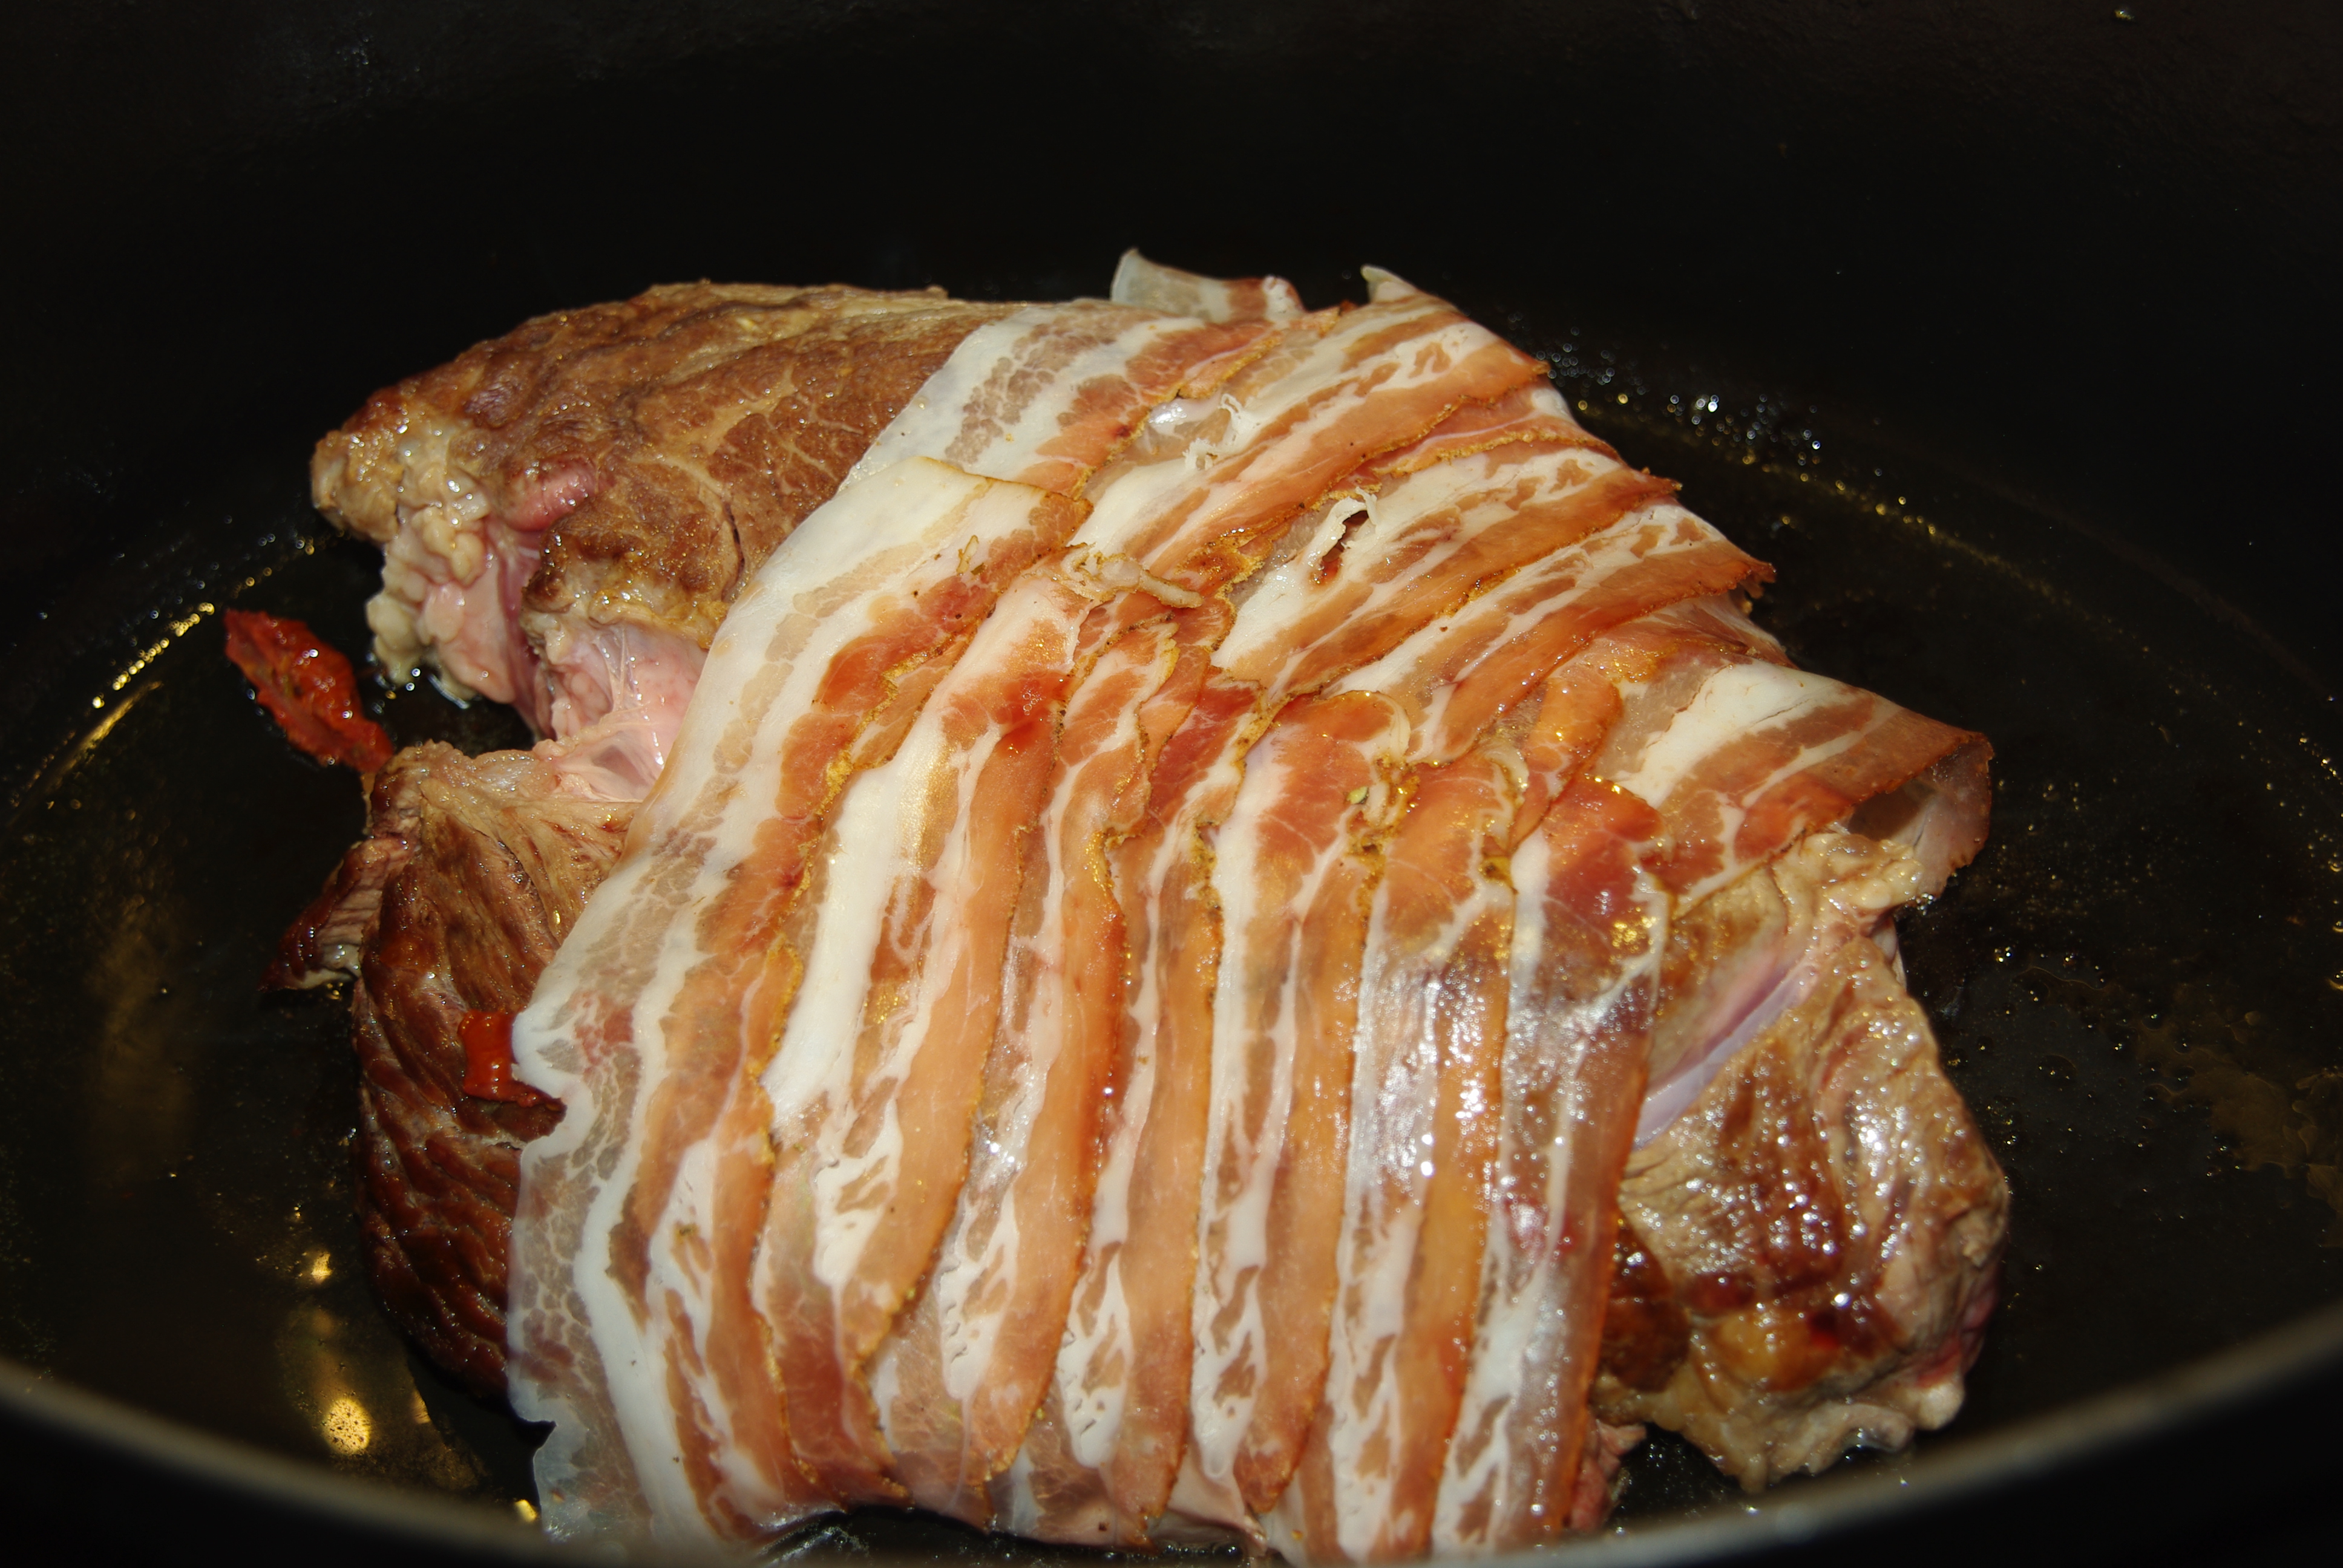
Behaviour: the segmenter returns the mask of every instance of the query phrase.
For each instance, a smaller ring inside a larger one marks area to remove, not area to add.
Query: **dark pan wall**
[[[322,429],[377,385],[538,311],[690,275],[945,286],[970,292],[1096,290],[1124,244],[1205,268],[1288,270],[1322,299],[1373,259],[1483,306],[1532,298],[1683,347],[1726,372],[1788,389],[2142,541],[2252,614],[2312,666],[2343,660],[2319,578],[2338,515],[2324,465],[2342,408],[2334,283],[2343,260],[2343,9],[2278,0],[2006,0],[1725,5],[1711,0],[1297,4],[110,4],[10,6],[0,25],[0,133],[13,238],[1,263],[18,310],[1,405],[12,578],[47,582],[167,505],[189,455],[244,432]]]
[[[1906,450],[2155,563],[2226,616],[2247,678],[2343,690],[2343,620],[2331,607],[2343,404],[2343,7],[2289,0],[1576,0],[950,4],[936,0],[455,5],[440,0],[104,2],[0,6],[0,284],[12,306],[0,385],[0,582],[13,597],[11,681],[0,685],[0,755],[78,645],[116,633],[126,579],[178,569],[139,546],[236,474],[298,475],[310,441],[376,387],[534,314],[692,276],[916,286],[1000,297],[1100,292],[1125,245],[1202,270],[1286,272],[1315,304],[1358,293],[1356,265],[1383,263],[1531,339],[1644,345],[1664,374],[1811,407],[1815,429]],[[1926,1562],[2046,1541],[2074,1560],[2245,1561],[2333,1544],[2333,1372],[1971,1508],[1961,1496],[1841,1543]],[[265,1528],[282,1553],[352,1552],[345,1526],[277,1515],[13,1420],[0,1422],[0,1497],[96,1524],[108,1552]]]

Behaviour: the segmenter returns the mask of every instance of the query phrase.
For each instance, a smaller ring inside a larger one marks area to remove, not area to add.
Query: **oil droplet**
[[[354,1399],[343,1395],[335,1399],[327,1408],[322,1424],[322,1433],[327,1444],[335,1452],[347,1456],[364,1452],[371,1442],[371,1422],[365,1409]]]

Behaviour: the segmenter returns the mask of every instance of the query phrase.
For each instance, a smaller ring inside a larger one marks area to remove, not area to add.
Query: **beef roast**
[[[468,1096],[460,1021],[467,1011],[511,1014],[526,1003],[538,972],[610,860],[689,696],[705,643],[740,578],[818,505],[970,330],[1010,309],[912,294],[695,284],[538,319],[379,393],[317,448],[312,493],[327,518],[385,547],[384,587],[368,608],[377,665],[396,680],[427,664],[445,690],[512,703],[549,745],[469,760],[436,744],[402,751],[374,784],[367,831],[286,937],[267,983],[301,986],[352,979],[355,1039],[364,1069],[357,1153],[370,1266],[387,1304],[439,1364],[474,1389],[502,1390],[506,1256],[518,1144],[550,1126],[558,1111]]]
[[[1815,991],[1733,1058],[1690,1109],[1632,1157],[1621,1189],[1622,1223],[1595,1404],[1607,1421],[1647,1421],[1685,1434],[1752,1491],[1798,1469],[1822,1470],[1855,1444],[1894,1450],[1955,1413],[1991,1306],[2006,1220],[2007,1189],[1967,1110],[1943,1073],[1927,1024],[1876,945],[1857,936],[1834,955]]]
[[[658,287],[629,300],[543,317],[375,395],[347,425],[320,440],[312,466],[313,498],[329,519],[385,547],[384,588],[367,608],[378,663],[394,679],[427,666],[447,690],[514,704],[539,735],[570,738],[599,722],[629,741],[614,788],[638,796],[657,770],[661,733],[671,734],[705,648],[739,582],[816,506],[970,330],[1013,309],[916,293],[699,284]]]
[[[907,1500],[1054,1540],[1137,1545],[1226,1531],[1311,1560],[1513,1547],[1597,1523],[1639,1422],[1681,1430],[1750,1486],[1948,1420],[1991,1302],[2007,1193],[1895,970],[1893,910],[1935,893],[1983,839],[1983,741],[1798,670],[1725,597],[1768,575],[1576,427],[1527,358],[1387,275],[1364,311],[1305,316],[1285,285],[1201,280],[1131,258],[1110,304],[973,307],[929,295],[689,286],[539,321],[378,396],[317,451],[319,506],[387,548],[373,622],[385,666],[515,703],[548,739],[530,753],[402,752],[376,782],[368,832],[285,941],[279,984],[356,972],[362,1211],[377,1289],[418,1343],[471,1388],[506,1387],[557,1432],[538,1461],[548,1520],[565,1533],[683,1531],[755,1540],[840,1503]],[[530,1000],[520,1073],[567,1104],[508,1078],[503,1030]],[[704,662],[725,698],[682,723]],[[868,951],[816,945],[870,924]]]
[[[402,750],[373,782],[367,838],[350,849],[317,905],[287,934],[275,976],[291,980],[356,968],[350,1000],[361,1073],[356,1158],[359,1214],[372,1281],[395,1318],[439,1366],[474,1392],[503,1392],[507,1260],[519,1147],[557,1123],[561,1107],[527,1093],[490,1099],[481,1081],[467,1020],[507,1020],[527,1002],[541,970],[617,855],[635,807],[567,789],[554,768],[526,751],[469,757],[436,742]]]

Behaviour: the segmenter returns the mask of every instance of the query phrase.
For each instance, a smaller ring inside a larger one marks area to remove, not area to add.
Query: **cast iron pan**
[[[0,1482],[14,1508],[141,1553],[234,1533],[251,1555],[527,1557],[529,1432],[446,1386],[387,1325],[362,1281],[347,1174],[355,1079],[337,999],[256,993],[269,945],[361,823],[355,780],[292,753],[220,655],[220,608],[296,613],[356,651],[377,561],[307,512],[305,448],[374,387],[542,310],[691,275],[916,285],[997,298],[1098,292],[1121,245],[1205,269],[1285,272],[1326,304],[1372,259],[1438,290],[1549,362],[1587,422],[1781,573],[1760,613],[1801,661],[1994,739],[1997,785],[1992,844],[1903,934],[1914,988],[2014,1185],[2006,1292],[1959,1421],[1900,1458],[1864,1458],[1751,1503],[1664,1434],[1634,1455],[1615,1535],[1587,1553],[1641,1561],[1870,1548],[1935,1559],[2032,1543],[2086,1559],[2295,1553],[2343,1534],[2330,1499],[2343,1334],[2343,737],[2328,593],[2335,191],[2334,30],[2252,7],[2055,15],[2014,4],[1953,25],[1815,4],[1724,22],[1686,3],[1450,18],[1431,8],[1067,10],[1011,30],[928,7],[706,9],[662,24],[500,11],[494,25],[431,5],[331,21],[220,8],[192,22],[37,14],[17,49],[15,201],[42,240],[8,259],[25,314],[5,392],[15,678],[0,703]],[[797,1551],[1027,1561],[1049,1554],[917,1518],[873,1516],[812,1533]],[[521,740],[502,709],[457,709],[427,689],[375,695],[396,739]]]

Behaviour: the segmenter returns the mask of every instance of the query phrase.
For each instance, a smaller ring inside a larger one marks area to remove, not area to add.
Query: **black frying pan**
[[[1551,362],[1587,421],[1782,572],[1762,614],[1802,661],[1994,737],[1999,780],[1993,845],[1905,934],[1914,985],[2013,1178],[2010,1285],[1960,1421],[1911,1454],[1778,1489],[1755,1513],[1683,1444],[1656,1439],[1634,1458],[1612,1555],[1877,1549],[1935,1557],[2036,1543],[2087,1557],[2295,1552],[2343,1533],[2329,1500],[2343,1345],[2343,789],[2327,457],[2336,420],[2338,23],[2310,7],[2003,5],[1936,14],[1808,2],[1742,16],[1684,0],[1651,5],[1049,8],[1002,20],[920,5],[528,9],[35,11],[3,22],[17,325],[1,391],[16,678],[0,697],[0,1475],[15,1506],[139,1551],[230,1532],[287,1554],[526,1553],[527,1432],[447,1389],[395,1337],[358,1279],[345,1172],[353,1075],[334,1002],[255,995],[266,945],[359,824],[353,782],[292,757],[247,703],[203,604],[292,611],[356,649],[374,562],[307,514],[305,447],[373,387],[538,311],[687,276],[919,284],[1000,297],[1097,292],[1123,244],[1204,269],[1285,271],[1323,304],[1369,259],[1440,290]],[[919,1555],[1034,1555],[927,1522],[875,1517],[807,1543]],[[383,702],[397,738],[508,743],[513,721],[420,692]]]

